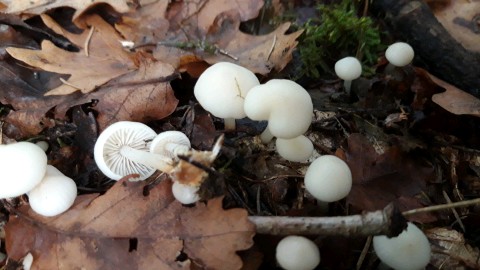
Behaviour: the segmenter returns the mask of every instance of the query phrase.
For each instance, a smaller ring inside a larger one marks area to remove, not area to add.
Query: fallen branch
[[[368,212],[361,215],[357,215],[333,217],[299,217],[277,216],[249,216],[250,221],[256,225],[256,230],[259,234],[282,235],[300,234],[303,235],[331,235],[353,237],[358,237],[374,235],[386,235],[390,237],[396,236],[406,228],[406,219],[403,217],[423,213],[437,211],[469,206],[476,204],[480,204],[480,198],[471,200],[431,206],[407,211],[400,213],[398,209],[391,204],[387,205],[384,209],[372,212]]]
[[[402,232],[406,226],[406,220],[393,204],[389,204],[384,209],[359,215],[332,217],[284,217],[250,216],[249,218],[256,226],[256,231],[261,234],[284,235],[294,234],[313,235],[332,235],[352,237],[356,237],[374,235],[382,235],[395,236]]]

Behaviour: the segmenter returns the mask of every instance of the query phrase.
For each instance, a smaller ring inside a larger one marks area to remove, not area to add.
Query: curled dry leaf
[[[464,236],[460,232],[444,228],[433,228],[425,232],[432,246],[432,258],[430,263],[439,269],[464,269],[465,266],[471,269],[480,269],[480,263],[478,258],[480,257],[480,251],[466,243]]]
[[[9,0],[0,0],[0,2],[8,7],[1,11],[5,13],[18,14],[33,14],[38,15],[44,13],[49,10],[60,7],[70,7],[76,10],[76,11],[73,17],[74,21],[87,9],[95,5],[104,3],[109,5],[113,7],[116,11],[121,12],[127,12],[129,9],[129,4],[131,4],[135,1],[129,0],[52,0],[31,0],[27,1]]]
[[[452,113],[457,115],[461,115],[465,114],[480,117],[480,100],[474,96],[466,92],[461,90],[454,86],[438,78],[431,74],[428,74],[432,81],[439,86],[445,89],[446,91],[432,96],[432,101],[434,102],[446,110]]]
[[[84,93],[90,92],[114,78],[137,69],[133,59],[132,55],[123,50],[119,41],[121,38],[111,26],[98,15],[90,15],[85,18],[85,23],[90,26],[90,30],[86,30],[81,34],[74,34],[67,31],[54,22],[48,15],[41,15],[42,19],[46,25],[59,34],[63,35],[76,45],[81,50],[78,52],[72,52],[66,51],[57,47],[47,40],[43,41],[41,45],[42,50],[33,50],[8,47],[7,51],[11,56],[32,66],[48,71],[63,74],[71,74],[67,82],[58,87],[47,92],[46,95],[64,95],[72,93],[78,90]]]
[[[192,260],[199,268],[212,269],[241,269],[242,263],[236,251],[249,248],[253,243],[252,237],[255,233],[254,225],[248,221],[247,212],[243,209],[222,210],[222,198],[217,198],[209,201],[205,204],[198,204],[194,207],[184,207],[172,197],[170,181],[165,181],[151,189],[148,195],[143,194],[145,182],[129,182],[127,177],[117,183],[103,195],[93,194],[79,196],[72,208],[60,216],[48,218],[37,215],[26,205],[19,208],[6,225],[6,247],[9,257],[17,261],[30,251],[34,258],[32,268],[38,269],[188,269]],[[177,258],[182,251],[188,258]]]

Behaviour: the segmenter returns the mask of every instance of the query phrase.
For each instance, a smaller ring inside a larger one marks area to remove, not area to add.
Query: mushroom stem
[[[350,80],[344,80],[344,87],[346,91],[347,94],[350,94],[350,92],[352,81]]]
[[[228,131],[232,131],[236,129],[236,123],[234,118],[224,118],[224,129]]]
[[[267,144],[274,138],[273,134],[271,133],[269,127],[268,129],[268,125],[265,130],[260,134],[260,140],[261,138],[262,143]]]
[[[160,155],[136,149],[125,145],[120,150],[120,154],[130,160],[156,169],[166,173],[171,173],[173,169],[173,165],[169,164],[168,159]]]

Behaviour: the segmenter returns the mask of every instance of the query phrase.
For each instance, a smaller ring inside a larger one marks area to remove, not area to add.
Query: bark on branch
[[[280,217],[250,216],[249,218],[256,226],[256,231],[261,234],[284,235],[294,234],[313,235],[331,235],[353,237],[357,237],[375,235],[386,235],[390,237],[396,236],[402,232],[407,226],[406,220],[394,205],[390,204],[382,210],[367,213],[360,215],[333,217]]]

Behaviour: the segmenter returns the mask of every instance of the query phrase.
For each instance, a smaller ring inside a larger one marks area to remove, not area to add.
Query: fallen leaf
[[[474,96],[466,92],[461,90],[454,86],[438,78],[431,74],[429,74],[431,80],[439,86],[445,89],[447,91],[440,93],[436,94],[432,96],[432,101],[434,102],[446,110],[452,113],[457,115],[461,115],[465,114],[480,117],[480,100]]]
[[[421,163],[400,150],[400,148],[393,146],[388,149],[382,154],[377,154],[375,150],[368,140],[362,135],[353,133],[348,137],[348,148],[340,155],[345,157],[346,161],[350,168],[352,173],[353,183],[352,189],[347,198],[347,203],[360,210],[371,211],[381,209],[389,203],[397,200],[402,197],[406,197],[418,200],[414,197],[424,190],[427,182],[433,179],[434,175],[434,169]],[[413,205],[411,201],[408,204]]]
[[[10,47],[6,49],[11,56],[32,66],[48,71],[63,74],[71,74],[70,78],[65,83],[58,87],[47,92],[46,95],[64,95],[72,93],[79,90],[83,93],[90,92],[114,78],[137,69],[133,59],[132,55],[123,50],[119,41],[122,39],[110,25],[97,15],[90,15],[85,17],[85,23],[90,26],[90,30],[86,30],[80,34],[74,34],[69,32],[62,28],[47,15],[41,15],[43,22],[49,27],[57,33],[63,35],[76,45],[81,50],[78,52],[71,52],[58,48],[50,41],[44,40],[41,45],[41,50],[35,50],[16,48]]]
[[[480,9],[480,1],[460,1],[448,1],[440,8],[433,9],[435,16],[442,25],[448,32],[448,33],[468,50],[480,52],[480,42],[478,13]],[[435,2],[442,2],[437,0],[432,2],[432,4],[436,4]]]
[[[18,14],[33,14],[37,15],[42,14],[51,9],[62,7],[70,7],[76,10],[76,11],[73,17],[73,22],[87,9],[95,5],[101,4],[103,3],[108,4],[113,7],[116,11],[121,13],[126,12],[130,10],[129,4],[133,4],[134,1],[128,0],[52,0],[31,0],[27,1],[7,0],[0,0],[0,2],[8,7],[1,11],[5,13]]]
[[[212,269],[240,269],[243,263],[235,251],[247,249],[253,244],[252,238],[255,233],[254,225],[248,221],[245,209],[222,210],[222,198],[211,199],[205,204],[198,203],[195,207],[184,207],[172,197],[170,181],[165,181],[151,189],[147,196],[143,196],[144,182],[129,182],[127,177],[117,183],[103,195],[93,194],[79,196],[72,208],[63,214],[52,218],[48,218],[37,215],[26,205],[19,208],[6,225],[6,248],[10,259],[19,260],[29,251],[34,256],[32,269],[188,269],[191,260],[197,267]],[[184,258],[177,257],[183,253],[188,257]]]
[[[175,97],[169,82],[178,76],[171,65],[150,59],[142,57],[136,61],[140,61],[138,70],[120,77],[116,80],[114,80],[105,85],[98,90],[61,104],[57,105],[56,110],[56,117],[60,118],[64,118],[69,108],[78,105],[90,103],[93,100],[97,104],[91,109],[98,111],[97,120],[100,131],[116,121],[130,121],[145,122],[164,118],[171,114],[176,108],[178,101]]]
[[[432,246],[432,258],[430,262],[433,266],[439,269],[464,269],[465,266],[472,269],[480,269],[480,263],[479,259],[480,255],[478,248],[473,247],[466,243],[464,236],[460,232],[445,228],[434,228],[426,231],[426,234]]]
[[[170,63],[177,68],[187,66],[192,62],[206,61],[211,64],[222,61],[229,61],[245,67],[256,73],[265,74],[269,73],[272,69],[279,70],[283,69],[292,57],[292,53],[298,42],[296,40],[302,32],[298,31],[290,34],[285,34],[291,24],[285,23],[269,34],[260,36],[249,35],[240,31],[239,27],[241,22],[256,18],[264,1],[204,0],[172,2],[168,5],[162,1],[141,7],[137,12],[123,16],[121,23],[116,24],[116,28],[129,40],[141,47],[145,45],[154,46],[153,54],[156,59]]]

